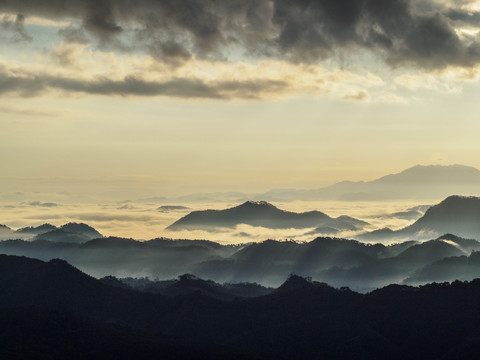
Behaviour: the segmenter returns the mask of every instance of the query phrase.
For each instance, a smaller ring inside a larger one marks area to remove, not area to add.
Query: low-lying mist
[[[329,235],[348,238],[354,236],[359,231],[342,231],[335,234],[316,232],[315,228],[303,229],[272,229],[242,224],[233,228],[217,228],[210,231],[198,230],[169,231],[165,228],[192,211],[210,209],[224,209],[239,205],[240,204],[228,202],[177,204],[154,202],[128,201],[124,202],[107,202],[100,204],[79,203],[73,204],[63,204],[58,202],[51,206],[41,206],[45,203],[33,200],[29,202],[13,203],[5,203],[0,205],[3,210],[0,222],[14,229],[48,223],[59,225],[70,222],[86,222],[105,235],[145,240],[160,237],[195,239],[206,239],[225,244],[231,244],[262,241],[268,239],[287,239],[299,241],[309,241],[316,236]],[[294,202],[272,203],[284,211],[303,212],[317,210],[323,212],[332,217],[346,215],[366,221],[372,225],[362,231],[370,231],[387,227],[395,230],[409,225],[416,219],[414,214],[409,217],[404,215],[412,209],[425,203],[405,202],[353,202],[331,201],[296,201]],[[421,216],[423,212],[418,212],[417,218]],[[0,239],[5,238],[0,231]]]

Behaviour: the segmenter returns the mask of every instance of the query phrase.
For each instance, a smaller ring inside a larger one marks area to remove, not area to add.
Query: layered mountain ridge
[[[173,297],[144,293],[109,285],[88,276],[66,263],[58,260],[47,262],[21,257],[0,255],[0,333],[0,355],[3,359],[38,358],[38,353],[55,344],[56,351],[47,357],[55,359],[69,357],[67,353],[74,351],[74,358],[109,359],[128,356],[143,359],[159,356],[165,359],[255,359],[274,360],[323,358],[348,359],[388,358],[393,359],[451,359],[468,358],[478,353],[480,310],[480,281],[431,284],[420,287],[392,285],[362,295],[346,288],[336,289],[323,283],[292,275],[270,294],[247,299],[223,300],[195,291]],[[188,280],[199,281],[191,276]],[[82,347],[75,351],[75,345]]]

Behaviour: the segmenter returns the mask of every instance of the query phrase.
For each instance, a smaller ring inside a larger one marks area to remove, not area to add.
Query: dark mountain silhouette
[[[360,240],[377,241],[379,241],[386,240],[395,237],[395,231],[387,227],[385,228],[384,228],[361,234],[355,235],[355,239],[356,238]]]
[[[254,357],[245,355],[221,346],[202,344],[182,339],[153,335],[123,325],[103,322],[83,316],[70,310],[54,309],[44,306],[31,306],[17,308],[0,309],[0,356],[1,360],[36,359],[62,360],[66,359],[77,360],[91,359],[96,360],[137,359],[166,359],[173,360],[182,359],[186,360],[195,359],[201,360],[208,359],[254,359]]]
[[[403,281],[404,284],[413,285],[423,284],[431,282],[438,282],[460,280],[468,280],[467,269],[470,264],[469,257],[465,256],[455,256],[453,257],[446,257],[424,267],[416,271],[409,277]],[[476,276],[480,276],[480,264],[476,264]],[[473,278],[468,279],[472,280]]]
[[[168,286],[164,291],[159,291],[159,293],[170,296],[176,296],[197,293],[210,297],[223,300],[230,300],[236,298],[237,296],[233,294],[226,288],[210,280],[210,281],[203,280],[191,274],[184,274],[179,277],[177,281]],[[264,295],[269,292],[266,292],[261,295]]]
[[[66,232],[82,235],[87,237],[90,239],[102,238],[103,236],[97,230],[90,226],[86,224],[82,223],[69,223],[64,225],[63,224],[60,228],[60,229]]]
[[[404,283],[413,285],[424,284],[430,282],[436,282],[460,280],[471,280],[480,277],[480,252],[478,246],[468,248],[464,247],[466,255],[458,256],[446,257],[425,266],[417,270],[408,278],[403,281]],[[461,241],[456,242],[460,244],[464,239],[460,239]]]
[[[145,285],[146,282],[148,284],[152,282],[147,278],[130,278],[120,279],[113,276],[107,276],[99,279],[102,283],[110,286],[128,290],[137,290],[143,292],[154,292],[152,291],[148,291],[148,289]],[[132,286],[130,283],[130,279],[134,280]]]
[[[446,257],[455,256],[459,256],[465,253],[453,244],[439,239],[436,240],[432,240],[421,243],[415,245],[410,247],[403,252],[398,255],[397,258],[413,263],[430,263]]]
[[[389,283],[397,281],[397,273],[396,268],[389,269],[388,274],[382,273],[383,260],[394,258],[406,249],[417,243],[411,242],[386,246],[379,244],[372,245],[350,240],[321,237],[307,243],[298,243],[291,241],[282,242],[270,240],[264,242],[251,244],[239,250],[228,259],[208,261],[199,264],[193,272],[200,276],[222,282],[241,282],[245,281],[258,283],[271,286],[278,286],[289,274],[294,273],[303,276],[310,276],[317,281],[331,282],[338,286],[347,285],[359,290],[377,287],[369,283],[372,274],[381,275],[384,279],[381,284]],[[332,268],[349,272],[339,279],[330,277],[325,271]],[[417,269],[405,263],[401,276],[407,276],[409,271]],[[352,270],[362,266],[368,267],[369,271],[356,274]]]
[[[50,224],[43,224],[36,227],[26,227],[16,230],[17,233],[38,235],[59,229],[55,226]]]
[[[93,239],[103,237],[99,232],[89,225],[81,223],[68,223],[59,228],[50,224],[44,224],[34,227],[31,226],[22,228],[15,231],[6,226],[0,226],[0,240],[22,239],[45,240],[54,242],[71,243],[83,243]]]
[[[158,281],[153,281],[146,278],[128,278],[120,279],[110,276],[100,279],[103,283],[122,288],[130,289],[168,296],[175,296],[199,293],[206,296],[223,300],[232,300],[238,298],[248,298],[266,295],[272,292],[272,289],[260,285],[255,283],[228,283],[222,284],[216,283],[210,280],[204,280],[192,274],[184,274],[173,280]]]
[[[211,230],[217,228],[232,228],[238,225],[243,224],[279,229],[296,228],[305,228],[322,226],[334,228],[338,230],[345,230],[360,229],[369,224],[368,223],[345,216],[336,218],[332,218],[322,212],[314,211],[298,213],[281,210],[271,204],[264,201],[248,201],[238,206],[223,210],[208,210],[191,212],[168,227],[169,230],[196,230],[200,229],[207,230]]]
[[[1,224],[0,225],[0,240],[3,240],[10,239],[13,237],[15,237],[15,234],[13,230],[9,227],[5,225]]]
[[[0,224],[0,231],[11,231],[12,229],[7,226],[3,224]]]
[[[160,212],[168,212],[182,210],[189,210],[190,208],[185,206],[177,205],[164,205],[159,207],[156,209]]]
[[[391,245],[386,248],[390,251],[390,255],[383,257],[378,257],[369,262],[365,262],[355,266],[350,267],[344,266],[333,266],[314,276],[316,278],[335,286],[348,286],[363,292],[367,291],[390,284],[403,282],[425,267],[440,260],[454,256],[461,256],[472,251],[479,249],[480,243],[475,240],[464,239],[448,234],[437,239],[420,243],[416,242],[401,243],[397,245]],[[445,281],[465,278],[461,271],[455,278],[453,275],[445,278],[440,277],[435,280]],[[416,282],[417,285],[430,282],[426,280]]]
[[[307,289],[312,288],[319,285],[320,283],[315,282],[310,279],[312,278],[306,278],[299,276],[295,274],[290,274],[285,282],[274,291],[274,293],[282,293],[294,291],[297,291],[301,289]]]
[[[82,244],[92,239],[85,235],[76,233],[68,232],[61,229],[56,229],[48,232],[37,235],[33,238],[36,240],[46,240],[52,242],[73,243],[77,243]]]
[[[446,233],[452,233],[461,237],[480,239],[480,197],[467,197],[455,195],[447,198],[438,204],[429,208],[421,218],[416,221],[411,225],[396,231],[387,231],[367,233],[355,236],[360,239],[370,239],[375,240],[383,237],[384,239],[399,238],[415,238],[422,239],[431,238]]]
[[[195,265],[204,261],[227,257],[238,250],[238,246],[225,246],[209,241],[200,240],[196,241],[188,240],[173,240],[161,238],[143,242],[130,239],[125,239],[113,237],[92,240],[76,248],[66,259],[88,273],[98,277],[113,275],[120,277],[131,276],[141,277],[146,276],[153,278],[159,277],[165,279],[170,279],[193,270]]]
[[[109,353],[124,358],[138,349],[140,360],[158,350],[160,357],[178,354],[179,358],[234,359],[248,358],[248,352],[266,360],[300,359],[440,359],[477,358],[480,354],[479,342],[480,334],[480,281],[431,284],[420,287],[393,285],[362,295],[345,288],[338,289],[293,275],[275,291],[268,295],[244,300],[223,301],[197,293],[182,295],[173,298],[123,289],[107,285],[84,274],[62,261],[55,260],[47,263],[32,259],[2,255],[0,259],[0,343],[1,358],[27,358],[33,353],[51,359],[79,347],[75,353],[96,358]]]
[[[17,239],[18,240],[10,240],[0,241],[0,253],[8,255],[14,255],[25,256],[46,261],[58,258],[67,259],[71,252],[76,249],[79,245],[75,243],[54,242],[46,240],[32,240],[34,241]]]
[[[437,205],[433,206],[426,211],[425,215],[418,220],[413,224],[402,230],[401,232],[409,234],[432,230],[439,234],[448,233],[452,233],[462,237],[472,238],[480,238],[480,198],[474,197],[450,196]]]
[[[28,256],[44,260],[50,260],[54,258],[61,258],[67,260],[89,274],[99,277],[114,275],[122,277],[129,276],[148,276],[152,278],[160,277],[170,279],[193,270],[196,264],[209,260],[227,258],[237,251],[242,247],[235,245],[221,245],[212,241],[200,240],[176,240],[161,238],[148,241],[140,241],[129,239],[110,237],[91,240],[84,243],[70,242],[60,242],[44,240],[35,240],[31,241],[17,240],[0,241],[0,253],[11,255]],[[65,235],[61,231],[59,237],[54,240],[65,240]],[[76,235],[66,234],[72,236]]]
[[[450,234],[446,234],[434,240],[422,242],[411,241],[388,245],[363,243],[358,241],[338,238],[319,237],[310,242],[280,241],[268,240],[263,242],[238,245],[222,245],[208,240],[176,240],[161,238],[148,241],[110,237],[91,240],[83,243],[40,240],[27,241],[23,240],[0,241],[0,253],[11,255],[22,255],[44,260],[59,258],[66,260],[83,271],[98,278],[112,275],[118,278],[127,278],[172,279],[187,273],[222,284],[255,283],[265,286],[279,286],[289,274],[293,273],[338,287],[347,286],[357,291],[365,292],[388,284],[402,282],[427,266],[445,258],[468,255],[473,251],[480,251],[479,242],[473,239],[466,239]],[[236,294],[234,289],[227,289],[229,294],[242,297],[240,287]],[[159,281],[149,285],[154,293],[156,287],[161,287]],[[55,240],[60,241],[66,237],[60,229],[60,236]],[[455,279],[453,272],[446,280]],[[471,279],[459,274],[458,279]],[[255,294],[255,288],[250,289]]]
[[[46,224],[36,228],[27,228],[21,229],[21,233],[38,233],[34,238],[36,240],[47,240],[52,242],[73,243],[84,243],[90,240],[104,237],[99,232],[87,224],[79,223],[69,223],[57,228],[48,224]],[[54,230],[48,230],[52,228]]]

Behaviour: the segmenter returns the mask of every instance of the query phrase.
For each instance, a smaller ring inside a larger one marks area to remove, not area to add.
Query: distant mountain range
[[[307,201],[331,200],[354,201],[420,200],[436,201],[453,194],[464,195],[475,195],[480,196],[480,169],[463,165],[417,165],[398,173],[387,175],[371,181],[342,181],[330,186],[313,189],[274,189],[264,193],[249,194],[238,192],[191,194],[173,198],[159,197],[144,198],[138,201],[151,202],[168,202],[184,203],[207,202],[242,202],[250,199],[257,200],[263,200],[272,202],[302,200]]]
[[[350,359],[413,359],[432,360],[475,359],[480,355],[480,281],[431,284],[417,288],[408,286],[392,285],[362,295],[347,288],[334,289],[326,284],[292,274],[267,295],[245,299],[240,298],[223,300],[197,292],[190,292],[173,297],[136,291],[106,284],[81,272],[62,260],[43,261],[0,254],[0,359],[75,359],[110,360],[122,358],[149,359],[230,359],[234,360],[261,359],[265,360]]]
[[[469,195],[480,195],[480,170],[472,167],[460,165],[451,165],[447,166],[435,165],[424,166],[418,165],[396,174],[387,175],[376,180],[364,182],[343,181],[324,188],[309,190],[273,190],[261,195],[262,199],[270,201],[317,200],[371,201],[401,200],[440,199],[452,194]]]
[[[395,231],[388,229],[383,229],[359,235],[355,237],[364,240],[372,240],[376,241],[380,240],[401,239],[421,239],[430,238],[446,233],[452,233],[462,237],[473,238],[480,239],[480,197],[450,196],[438,204],[429,208],[424,215],[412,224],[402,229]]]
[[[248,201],[238,206],[223,210],[212,210],[194,211],[183,217],[171,225],[166,228],[170,230],[214,230],[217,228],[233,228],[238,225],[243,224],[268,228],[279,229],[297,228],[297,229],[317,227],[322,228],[328,228],[339,231],[346,230],[359,230],[370,224],[363,221],[346,216],[341,216],[333,219],[324,213],[317,211],[311,211],[302,213],[298,213],[281,210],[269,203],[264,201]]]

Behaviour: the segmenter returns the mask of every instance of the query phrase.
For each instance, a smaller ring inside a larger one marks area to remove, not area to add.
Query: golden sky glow
[[[56,11],[53,5],[7,2],[0,6],[0,159],[2,163],[1,185],[4,198],[16,192],[51,194],[68,192],[72,198],[121,200],[149,196],[167,196],[199,192],[232,191],[257,192],[280,187],[313,188],[343,180],[368,180],[415,165],[460,163],[480,167],[478,133],[479,61],[476,54],[479,27],[475,22],[479,2],[412,1],[401,20],[420,26],[429,22],[431,31],[442,30],[458,54],[443,51],[440,45],[428,42],[421,47],[405,34],[392,29],[373,8],[358,18],[355,28],[341,38],[328,38],[316,25],[309,29],[300,28],[295,43],[287,42],[286,31],[276,17],[278,11],[290,11],[283,2],[257,2],[257,17],[250,17],[253,10],[233,12],[230,24],[221,17],[233,10],[228,5],[203,9],[219,16],[218,27],[202,39],[198,30],[207,27],[200,12],[187,24],[172,16],[172,27],[178,30],[174,35],[156,23],[145,23],[144,12],[150,5],[160,19],[165,9],[147,1],[128,10],[114,0],[99,21],[94,9],[84,9],[82,2],[72,2],[71,7]],[[337,28],[335,13],[312,8],[303,15],[307,21]],[[390,37],[392,48],[381,47],[372,36]]]

